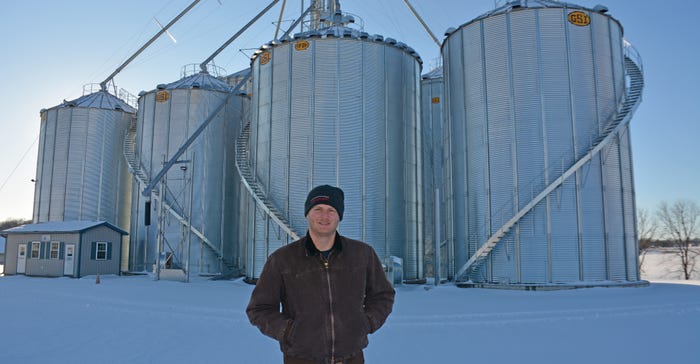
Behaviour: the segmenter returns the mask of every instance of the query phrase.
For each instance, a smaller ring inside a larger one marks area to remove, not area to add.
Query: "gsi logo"
[[[573,24],[579,26],[586,26],[590,24],[590,17],[586,13],[579,11],[575,11],[568,14],[568,21]]]

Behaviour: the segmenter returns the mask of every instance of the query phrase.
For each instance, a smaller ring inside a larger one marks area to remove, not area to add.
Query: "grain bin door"
[[[19,274],[25,274],[26,261],[27,249],[27,244],[19,244],[18,247],[17,260],[17,264],[16,273]]]
[[[65,247],[64,270],[64,275],[73,276],[74,274],[74,256],[75,244],[66,244]]]

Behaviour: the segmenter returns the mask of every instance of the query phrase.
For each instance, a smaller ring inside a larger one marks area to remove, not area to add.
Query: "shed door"
[[[17,264],[16,273],[19,274],[25,274],[26,260],[27,248],[27,244],[19,244],[18,247],[17,260]]]
[[[64,271],[64,275],[74,276],[74,254],[75,244],[66,244],[65,247]]]

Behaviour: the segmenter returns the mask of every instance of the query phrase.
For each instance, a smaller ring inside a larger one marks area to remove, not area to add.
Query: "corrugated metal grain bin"
[[[639,281],[635,222],[634,191],[628,124],[619,121],[629,110],[621,106],[639,96],[634,87],[641,87],[641,81],[626,86],[627,66],[623,44],[623,27],[601,7],[595,10],[564,3],[543,0],[510,3],[448,32],[442,51],[445,68],[445,88],[449,121],[447,133],[451,165],[451,203],[456,265],[467,267],[469,257],[479,257],[478,252],[487,252],[488,256],[467,273],[470,281],[503,284],[547,284],[614,281]],[[619,123],[620,127],[604,147],[583,164],[577,166]],[[528,211],[514,224],[508,225],[524,209]],[[559,185],[557,179],[569,172],[574,172]],[[486,241],[497,241],[492,251]]]
[[[420,108],[419,96],[421,61],[418,55],[403,43],[337,25],[294,35],[294,39],[266,45],[255,54],[252,60],[253,83],[248,163],[262,194],[295,231],[303,235],[307,226],[303,209],[306,194],[316,185],[329,184],[341,187],[345,192],[345,214],[339,228],[341,234],[368,242],[374,247],[381,259],[388,259],[391,255],[403,258],[405,279],[423,279],[422,254],[422,166]],[[249,244],[245,274],[250,278],[258,277],[268,254],[292,240],[284,230],[251,200],[246,218],[241,224],[242,240]]]
[[[229,273],[238,269],[237,243],[235,239],[236,203],[239,181],[235,169],[235,137],[239,132],[242,108],[241,97],[232,95],[226,83],[206,73],[197,73],[140,95],[137,124],[130,134],[134,144],[130,162],[136,181],[133,194],[130,270],[151,270],[156,258],[158,229],[164,232],[163,250],[172,254],[172,268],[185,268],[189,256],[190,272],[200,274]],[[150,213],[146,214],[147,198],[142,195],[143,190],[202,124],[210,117],[214,118],[181,156],[155,188],[151,196]],[[224,107],[217,113],[217,108],[225,103]],[[189,240],[190,246],[189,255],[186,247]],[[164,195],[165,203],[159,205]],[[150,225],[145,224],[150,217]]]
[[[124,137],[136,110],[120,99],[105,91],[99,91],[42,111],[35,190],[33,219],[35,223],[41,222],[74,220],[107,221],[125,230],[129,229],[129,219],[131,178],[122,151]]]
[[[244,84],[240,87],[239,91],[247,94],[251,94],[252,82],[252,78],[250,78],[251,70],[250,68],[246,68],[246,69],[239,71],[227,76],[219,77],[231,87],[236,87],[242,81],[247,77],[248,78]]]

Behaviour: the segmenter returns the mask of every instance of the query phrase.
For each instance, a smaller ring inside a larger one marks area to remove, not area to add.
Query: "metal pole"
[[[163,237],[164,221],[164,212],[163,205],[165,200],[164,191],[165,191],[164,186],[165,180],[159,184],[159,195],[160,199],[159,208],[159,219],[157,237],[157,247],[155,265],[156,265],[155,280],[159,280],[161,267],[160,266],[160,258],[163,248],[163,243],[164,235]]]
[[[314,5],[310,5],[300,16],[288,29],[283,35],[282,38],[284,38],[288,36],[291,31],[295,28],[312,9]],[[303,33],[303,24],[302,22],[301,30]]]
[[[193,152],[191,157],[190,170],[190,177],[189,181],[190,187],[189,195],[188,222],[186,252],[185,258],[186,260],[186,274],[185,281],[187,284],[190,280],[190,258],[191,236],[192,231],[191,226],[192,209],[193,185],[193,177],[194,169],[195,153]]]
[[[158,38],[164,33],[176,22],[197,4],[201,0],[195,0],[185,9],[172,20],[164,27],[153,37],[119,67],[106,79],[100,83],[101,89],[102,91],[106,91],[106,84],[114,77],[120,72],[132,61],[144,50],[154,42]]]
[[[169,169],[176,163],[178,162],[178,159],[197,138],[201,133],[226,105],[230,98],[235,95],[231,93],[225,97],[223,101],[202,123],[192,134],[188,139],[174,154],[169,161],[163,163],[163,167],[143,190],[142,195],[146,196],[150,195],[151,191],[160,180],[164,178]],[[243,83],[241,82],[239,86]]]
[[[432,32],[427,25],[416,11],[407,0],[403,0],[403,1],[409,9],[418,20],[433,40],[439,48],[441,45],[437,38]]]
[[[273,0],[268,6],[259,13],[241,29],[218,49],[208,58],[200,64],[200,68],[202,72],[207,73],[207,64],[212,60],[231,43],[246,30],[256,21],[278,2],[280,0]]]
[[[277,39],[279,32],[283,15],[286,3],[286,0],[283,0],[283,1],[278,19],[276,27],[275,35],[273,39]]]
[[[147,257],[149,238],[149,234],[150,226],[146,226],[146,233],[144,245],[144,258],[143,265],[144,263],[143,271],[146,272],[148,271],[148,262]]]
[[[303,12],[303,10],[305,7],[304,3],[305,4],[304,0],[301,1],[301,6],[300,10]],[[301,33],[302,31],[303,33],[304,29],[303,21],[300,28]],[[302,15],[301,14],[300,19],[304,17],[306,15]],[[310,1],[313,3],[313,0]]]
[[[439,188],[435,188],[435,200],[434,204],[435,216],[435,225],[434,229],[435,231],[434,242],[435,246],[434,259],[434,285],[438,286],[440,282],[441,264],[441,248],[440,223],[440,212],[439,203],[440,195]]]
[[[324,5],[322,0],[311,0],[312,13],[310,19],[310,23],[309,28],[314,30],[320,28],[320,18],[323,11]]]

